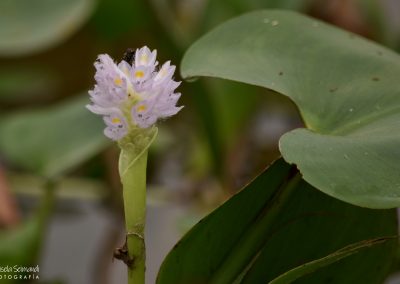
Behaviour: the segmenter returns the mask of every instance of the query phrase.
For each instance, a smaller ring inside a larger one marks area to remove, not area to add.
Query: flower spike
[[[180,83],[173,80],[173,75],[175,71],[175,66],[170,64],[170,60],[161,66],[161,68],[157,69],[158,63],[156,60],[157,50],[151,51],[146,45],[134,52],[129,50],[124,56],[124,60],[116,64],[109,55],[105,54],[99,55],[94,65],[96,69],[95,79],[96,83],[94,89],[89,91],[91,102],[87,107],[92,113],[102,115],[106,126],[104,134],[112,140],[121,140],[133,130],[140,128],[148,128],[155,124],[157,120],[169,117],[177,113],[183,107],[177,107],[176,104],[182,94],[174,92]]]

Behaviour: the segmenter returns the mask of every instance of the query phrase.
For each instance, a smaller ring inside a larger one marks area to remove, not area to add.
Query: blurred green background
[[[43,0],[1,0],[0,5],[0,226],[0,266],[12,264],[40,264],[40,283],[124,283],[126,275],[124,265],[111,258],[114,249],[123,244],[124,236],[121,191],[117,168],[118,148],[103,136],[101,119],[87,111],[84,106],[88,101],[87,91],[94,86],[94,62],[98,54],[107,53],[119,61],[126,49],[147,46],[157,49],[159,62],[170,60],[178,67],[184,52],[192,42],[213,27],[234,16],[257,9],[274,8],[295,10],[323,20],[381,43],[395,50],[400,51],[400,2],[395,0],[233,0],[229,1],[205,0],[75,0],[65,1]],[[278,156],[278,139],[284,132],[302,125],[295,106],[286,98],[267,90],[237,83],[212,79],[202,79],[190,83],[184,82],[179,89],[183,95],[179,103],[186,107],[174,118],[159,123],[159,135],[151,149],[148,168],[149,178],[147,236],[148,261],[147,282],[153,284],[161,261],[180,236],[200,218],[227,199]],[[174,78],[179,81],[179,71]]]

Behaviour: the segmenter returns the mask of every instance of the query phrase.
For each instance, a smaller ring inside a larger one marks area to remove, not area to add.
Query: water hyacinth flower
[[[125,216],[126,242],[123,247],[128,249],[123,254],[117,253],[114,257],[124,261],[128,268],[128,284],[145,284],[145,240],[144,236],[146,204],[146,173],[148,149],[157,135],[157,127],[153,126],[158,120],[167,118],[177,113],[182,107],[175,106],[181,95],[175,91],[181,83],[173,80],[175,68],[169,61],[160,66],[156,60],[156,50],[151,51],[147,46],[135,50],[128,50],[125,54],[123,60],[116,64],[108,54],[99,55],[94,65],[96,69],[95,77],[96,83],[94,89],[89,91],[91,103],[86,106],[91,112],[102,116],[105,124],[104,134],[113,140],[117,141],[121,150],[119,158],[118,168],[122,186]]]
[[[148,128],[155,124],[157,120],[169,117],[177,113],[182,107],[176,106],[181,94],[174,92],[180,83],[173,80],[173,76],[175,71],[175,66],[168,61],[159,68],[156,59],[156,50],[151,51],[148,47],[144,46],[132,54],[129,59],[123,60],[117,64],[113,60],[109,55],[105,54],[99,55],[95,64],[96,72],[95,76],[96,84],[93,90],[89,91],[90,98],[92,103],[86,106],[89,110],[96,114],[102,115],[106,126],[104,134],[113,140],[121,140],[133,130],[139,128]]]

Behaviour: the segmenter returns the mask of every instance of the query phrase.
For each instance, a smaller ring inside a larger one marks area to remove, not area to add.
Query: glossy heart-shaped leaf
[[[288,162],[296,164],[307,181],[320,190],[334,197],[356,205],[374,208],[387,208],[400,206],[400,122],[400,85],[398,80],[400,72],[400,56],[388,49],[357,36],[299,14],[293,12],[272,10],[249,13],[224,23],[200,39],[189,48],[182,62],[182,77],[210,76],[233,80],[266,87],[287,96],[296,104],[305,123],[307,129],[298,129],[283,136],[280,141],[280,148],[283,156]]]

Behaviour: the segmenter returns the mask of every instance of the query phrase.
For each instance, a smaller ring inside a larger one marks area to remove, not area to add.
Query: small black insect
[[[132,48],[128,48],[124,54],[122,58],[122,60],[126,61],[127,63],[132,64],[134,60],[135,50]]]

